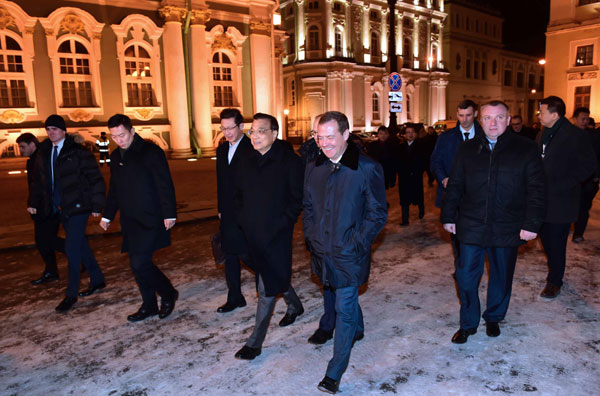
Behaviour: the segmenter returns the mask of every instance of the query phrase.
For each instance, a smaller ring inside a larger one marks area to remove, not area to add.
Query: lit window
[[[125,75],[127,90],[127,106],[130,107],[156,106],[152,85],[153,77],[151,66],[151,56],[145,48],[137,44],[133,44],[126,48],[124,55]]]
[[[16,108],[29,107],[25,82],[25,75],[23,67],[23,58],[21,46],[14,39],[9,36],[4,34],[0,34],[0,108]]]
[[[58,49],[59,59],[59,70],[61,83],[62,103],[62,107],[94,107],[90,68],[90,57],[87,48],[81,43],[73,39],[68,39],[59,45]]]
[[[232,68],[232,63],[229,57],[224,52],[216,52],[213,56],[212,60],[213,72],[214,104],[215,107],[233,107],[233,91]]]
[[[585,107],[589,108],[590,104],[591,86],[580,86],[575,88],[575,92],[574,103],[575,108],[581,107]]]
[[[342,36],[342,32],[340,29],[336,29],[335,34],[335,50],[336,56],[342,56],[342,41],[343,43]]]
[[[593,45],[586,45],[577,47],[577,52],[576,57],[575,66],[579,66],[592,65],[593,63]]]
[[[375,122],[380,120],[380,105],[379,96],[377,93],[373,93],[372,102],[372,118]]]
[[[314,25],[309,28],[309,50],[319,50],[320,48],[320,35],[319,28]]]
[[[379,42],[379,38],[376,33],[372,33],[371,36],[371,56],[374,57],[378,58],[380,55]]]

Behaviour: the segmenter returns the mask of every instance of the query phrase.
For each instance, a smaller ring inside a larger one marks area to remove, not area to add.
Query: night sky
[[[542,58],[545,54],[545,33],[547,24],[549,19],[550,5],[550,0],[489,0],[485,1],[479,1],[475,3],[488,3],[490,7],[499,11],[504,19],[503,36],[503,40],[506,49],[533,55]]]

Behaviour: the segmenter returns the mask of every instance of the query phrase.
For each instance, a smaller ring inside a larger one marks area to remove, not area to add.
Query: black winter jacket
[[[546,186],[542,162],[534,141],[506,132],[499,136],[493,152],[489,149],[489,142],[485,136],[479,136],[460,145],[454,160],[442,208],[442,223],[456,223],[457,238],[462,243],[490,247],[514,247],[524,243],[520,238],[520,229],[537,233],[545,217],[546,203]]]
[[[66,217],[80,214],[101,213],[105,203],[105,183],[93,153],[74,141],[73,137],[67,134],[63,146],[57,159],[56,171],[55,177],[60,186],[61,210]],[[46,140],[39,145],[41,165],[40,171],[46,176],[48,183],[34,182],[35,187],[31,200],[33,207],[47,205],[48,197],[52,197],[51,188],[51,172],[50,163],[52,151],[52,144],[51,140]]]

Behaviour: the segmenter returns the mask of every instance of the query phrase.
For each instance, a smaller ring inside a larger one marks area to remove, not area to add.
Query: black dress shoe
[[[247,305],[245,300],[243,300],[239,303],[230,303],[229,301],[225,304],[217,308],[217,312],[221,313],[225,313],[230,312],[236,309],[237,308],[244,307]]]
[[[340,381],[338,379],[337,381],[327,376],[325,376],[322,381],[318,384],[318,389],[321,391],[328,393],[333,394],[337,393],[339,389],[339,385]]]
[[[469,329],[467,330],[460,328],[454,335],[451,340],[453,343],[460,344],[466,343],[469,336],[474,334],[478,331],[475,329]]]
[[[497,337],[499,336],[501,332],[499,326],[500,325],[496,322],[486,322],[486,332],[487,336],[492,337]]]
[[[235,354],[235,358],[243,360],[252,360],[261,354],[261,348],[255,348],[249,347],[245,345]]]
[[[550,283],[547,283],[545,287],[541,293],[540,296],[544,298],[551,299],[555,298],[559,295],[561,287],[559,286],[554,285]]]
[[[59,279],[59,275],[55,273],[52,273],[46,272],[38,279],[31,281],[32,286],[33,285],[37,285],[49,282],[58,280]]]
[[[77,300],[77,298],[67,297],[66,296],[56,308],[55,308],[57,312],[63,313],[68,311],[74,305]]]
[[[364,339],[364,332],[360,333],[357,333],[353,339],[352,346],[353,347],[356,342],[361,340]]]
[[[320,345],[324,344],[333,337],[333,331],[327,331],[323,330],[319,327],[310,338],[309,336],[308,342],[315,345]]]
[[[145,319],[149,317],[157,315],[159,311],[158,310],[157,308],[151,309],[147,309],[143,307],[142,307],[135,313],[127,316],[127,320],[131,322],[137,322]]]
[[[106,285],[103,281],[102,283],[88,287],[89,288],[79,293],[79,296],[83,297],[88,296],[94,293],[95,291],[103,289],[107,286]]]
[[[161,301],[161,306],[158,315],[160,319],[163,319],[167,317],[173,312],[175,305],[175,303],[178,298],[179,294],[177,290],[174,290],[174,295],[171,299],[167,300],[163,299]]]
[[[280,320],[279,325],[280,327],[284,327],[293,324],[298,316],[302,315],[304,313],[304,309],[302,309],[299,312],[290,314],[286,313],[282,319]]]

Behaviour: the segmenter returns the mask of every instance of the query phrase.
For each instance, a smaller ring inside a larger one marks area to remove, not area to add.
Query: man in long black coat
[[[401,225],[409,225],[409,209],[410,205],[418,205],[420,220],[424,215],[424,203],[423,176],[426,166],[426,155],[420,141],[416,140],[416,133],[413,127],[407,127],[405,132],[406,140],[400,145],[398,157],[398,182],[400,203],[402,207],[402,221]]]
[[[241,165],[247,157],[255,152],[249,139],[243,132],[243,117],[238,109],[223,109],[220,114],[221,130],[226,139],[217,149],[217,177],[218,211],[220,220],[221,246],[225,256],[225,276],[228,289],[227,302],[223,305],[218,307],[217,312],[224,313],[246,305],[245,299],[241,291],[241,267],[240,260],[248,264],[249,257],[243,233],[235,218],[235,212],[233,199],[235,179]]]
[[[46,175],[48,183],[41,182],[41,178],[35,179],[32,200],[33,208],[44,207],[48,202],[47,197],[51,197],[51,212],[59,215],[65,232],[65,251],[68,261],[69,279],[65,297],[57,307],[56,311],[63,313],[71,309],[79,296],[87,296],[105,287],[105,279],[89,245],[85,232],[90,214],[96,217],[100,215],[105,203],[105,184],[94,155],[83,146],[75,142],[74,138],[66,133],[66,125],[63,117],[53,114],[45,120],[45,127],[48,139],[40,144],[41,172]],[[80,274],[82,262],[90,277],[89,288],[79,293]]]
[[[287,312],[278,325],[285,326],[292,324],[298,316],[304,312],[303,306],[291,285],[292,259],[292,241],[294,226],[302,209],[303,162],[288,143],[277,139],[278,124],[275,118],[268,114],[256,113],[249,133],[254,148],[256,152],[244,161],[237,176],[235,199],[238,221],[244,233],[248,245],[251,268],[256,272],[259,299],[257,305],[256,324],[244,347],[235,354],[236,358],[250,360],[260,355],[262,346],[274,308],[277,295],[281,293],[288,305]]]
[[[142,296],[143,303],[137,312],[128,316],[129,321],[136,322],[158,314],[161,319],[170,315],[174,308],[178,293],[169,280],[155,265],[152,260],[154,251],[170,245],[170,230],[176,223],[176,205],[174,188],[165,154],[162,149],[153,143],[146,141],[136,134],[128,116],[116,114],[107,121],[112,140],[120,147],[112,153],[110,166],[111,174],[107,204],[100,225],[105,231],[119,210],[123,238],[122,251],[129,254],[130,264]],[[156,294],[161,295],[161,305],[159,311]]]
[[[492,338],[500,335],[499,323],[505,317],[509,304],[518,249],[521,244],[536,237],[545,216],[545,178],[542,165],[535,144],[530,140],[507,131],[510,120],[508,107],[501,101],[493,101],[481,107],[481,122],[485,135],[470,140],[459,146],[452,168],[442,209],[442,222],[445,230],[458,235],[460,253],[456,273],[456,277],[460,301],[460,328],[452,338],[452,343],[465,343],[470,335],[475,334],[480,321],[479,283],[484,270],[486,253],[489,260],[489,275],[487,307],[482,316],[486,322],[486,334]]]
[[[27,210],[31,217],[34,223],[34,234],[36,247],[45,264],[45,269],[40,278],[31,281],[32,285],[37,285],[57,280],[59,279],[55,252],[60,251],[64,253],[64,238],[58,237],[58,232],[60,224],[60,217],[58,213],[53,213],[51,199],[49,196],[49,188],[45,187],[41,189],[42,193],[39,202],[33,203],[32,197],[36,182],[44,186],[48,185],[48,178],[45,172],[41,171],[44,168],[41,163],[42,157],[39,153],[38,146],[39,144],[37,138],[32,133],[23,133],[16,140],[22,155],[28,157],[26,167],[27,171],[28,187],[29,194],[27,202]]]
[[[550,299],[558,296],[562,285],[566,264],[566,250],[569,232],[571,223],[577,220],[579,210],[581,186],[596,170],[596,160],[592,149],[585,138],[583,132],[573,125],[565,118],[566,106],[561,98],[554,96],[550,96],[540,101],[540,121],[544,128],[537,138],[538,146],[542,156],[548,187],[546,218],[540,232],[541,241],[547,256],[549,270],[545,286],[541,293],[541,297]]]

